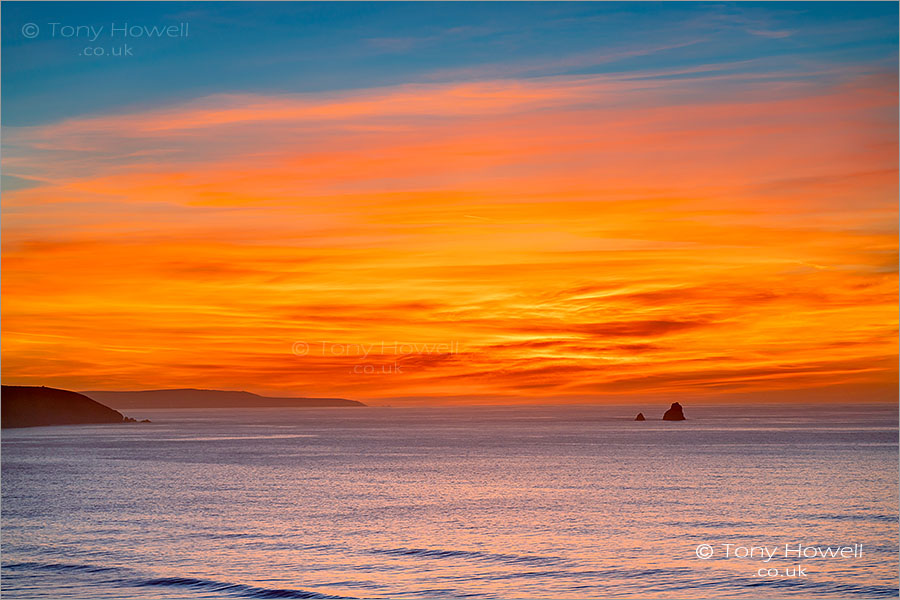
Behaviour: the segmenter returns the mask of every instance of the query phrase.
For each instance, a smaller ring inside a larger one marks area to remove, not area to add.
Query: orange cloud
[[[786,394],[809,401],[835,389],[858,399],[894,397],[896,386],[897,146],[896,75],[848,77],[830,85],[696,77],[686,80],[589,77],[414,86],[309,96],[218,96],[174,107],[7,131],[6,173],[41,183],[3,196],[3,382],[87,389],[202,387],[360,398],[403,397],[577,401],[670,394],[725,398],[740,394]]]

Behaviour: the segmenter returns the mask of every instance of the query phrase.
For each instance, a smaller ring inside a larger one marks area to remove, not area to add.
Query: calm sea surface
[[[657,419],[666,407],[382,408],[125,411],[154,424],[37,428],[2,432],[2,591],[4,598],[628,598],[869,598],[898,596],[898,406],[724,407],[686,405],[687,422],[630,421],[638,410]],[[861,556],[785,557],[785,545],[792,549],[862,545]],[[699,544],[710,544],[713,557],[702,561],[695,553]],[[754,557],[734,557],[735,550],[757,546]],[[764,545],[776,553],[767,563],[759,553]]]

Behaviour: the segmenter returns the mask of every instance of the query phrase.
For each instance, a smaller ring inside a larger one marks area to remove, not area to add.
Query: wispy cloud
[[[727,72],[698,65],[622,73],[413,84],[313,94],[218,94],[161,107],[4,130],[4,174],[33,183],[3,192],[3,376],[9,383],[50,383],[68,387],[218,387],[361,397],[405,396],[575,398],[597,395],[683,393],[705,395],[792,390],[805,399],[827,386],[866,389],[896,382],[896,216],[897,156],[896,73],[846,68],[807,79],[780,72]],[[390,343],[455,344],[458,350],[360,356],[343,347]],[[403,374],[360,375],[354,366],[400,364]],[[589,64],[595,57],[558,60],[555,67]],[[291,351],[297,340],[310,344],[306,354]]]

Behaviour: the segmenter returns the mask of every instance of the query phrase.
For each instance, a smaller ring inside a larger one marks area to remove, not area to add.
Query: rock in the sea
[[[682,407],[678,402],[674,402],[671,406],[665,413],[662,420],[673,421],[678,421],[685,420],[685,418]]]
[[[644,421],[646,420],[643,414],[639,412],[635,418],[634,420],[637,421]]]
[[[116,423],[130,422],[122,414],[79,393],[53,388],[3,385],[0,389],[0,424],[4,428],[83,424]]]

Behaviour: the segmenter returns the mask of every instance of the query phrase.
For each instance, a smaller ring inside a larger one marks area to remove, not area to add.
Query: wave
[[[852,513],[825,513],[823,514],[811,514],[807,517],[814,519],[820,519],[844,521],[878,521],[888,523],[897,523],[898,519],[898,515],[880,514]]]
[[[7,563],[2,565],[3,569],[22,570],[32,569],[41,570],[49,570],[59,572],[75,572],[98,573],[105,572],[122,571],[122,568],[80,564],[47,563],[29,562],[19,562],[17,563]]]
[[[549,556],[490,553],[489,552],[458,550],[407,548],[396,548],[394,549],[372,549],[373,553],[397,556],[407,556],[432,559],[455,559],[453,558],[512,564],[547,565],[559,565],[569,562],[561,557]]]
[[[4,563],[3,570],[38,570],[62,573],[116,573],[120,576],[102,580],[98,582],[119,587],[170,587],[190,589],[199,592],[212,592],[242,598],[273,599],[352,600],[352,597],[325,594],[306,590],[282,588],[271,588],[188,577],[158,577],[154,578],[140,577],[135,570],[122,567],[108,567],[96,565],[28,562]]]
[[[900,590],[897,586],[863,585],[828,580],[820,581],[809,579],[767,578],[738,577],[730,581],[741,584],[743,588],[773,588],[815,590],[826,592],[830,595],[841,594],[845,597],[859,597],[863,598],[884,597],[897,597]]]
[[[167,577],[146,580],[130,583],[135,587],[162,586],[181,587],[210,592],[226,593],[240,597],[267,599],[345,599],[349,597],[323,594],[304,590],[277,588],[266,588],[242,584],[227,583],[210,580],[182,577]]]
[[[557,580],[575,580],[568,590],[589,595],[605,587],[628,593],[699,595],[705,597],[704,591],[721,597],[753,590],[778,589],[795,592],[809,592],[815,595],[868,598],[897,598],[898,586],[868,585],[828,580],[761,578],[727,575],[699,578],[693,568],[654,568],[639,569],[618,568],[614,569],[533,570],[508,573],[462,574],[439,578],[445,582],[478,580],[491,581],[538,578],[549,578]],[[211,596],[266,599],[354,600],[352,596],[341,596],[300,589],[266,587],[191,577],[148,577],[134,569],[124,567],[52,562],[17,562],[2,564],[3,571],[48,571],[72,576],[76,574],[99,575],[91,578],[91,585],[105,585],[121,588],[173,588],[205,597]],[[380,554],[421,557],[431,559],[457,558],[501,562],[509,564],[559,564],[564,559],[550,556],[503,554],[472,551],[404,548],[371,550]],[[444,587],[432,587],[421,589],[393,590],[390,597],[418,598],[439,597],[492,597],[481,593],[466,593],[461,590]],[[632,581],[641,581],[640,590],[630,589]],[[577,585],[586,579],[597,583]],[[349,586],[355,582],[341,582]]]

